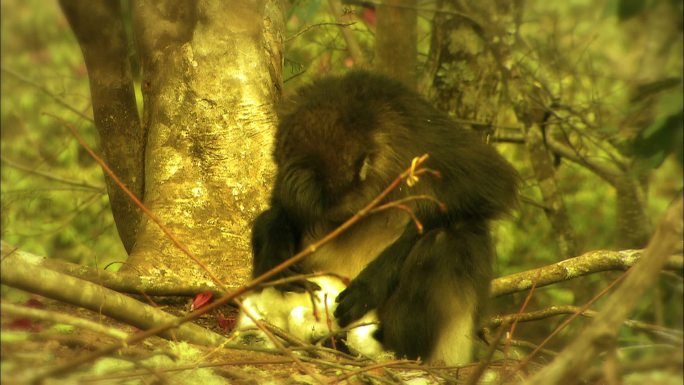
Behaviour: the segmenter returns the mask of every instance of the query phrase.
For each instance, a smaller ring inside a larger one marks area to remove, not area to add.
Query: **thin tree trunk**
[[[569,257],[578,255],[579,251],[574,230],[571,225],[569,216],[563,199],[556,182],[555,171],[549,153],[544,146],[540,130],[536,123],[526,129],[525,143],[534,172],[543,200],[545,208],[544,212],[551,226],[552,232],[558,244],[562,256]]]
[[[389,0],[377,6],[376,48],[375,69],[401,81],[413,89],[416,85],[417,41],[417,23],[416,0]]]
[[[77,38],[83,54],[88,72],[95,124],[98,130],[103,158],[107,164],[130,190],[142,199],[144,184],[144,134],[138,114],[130,65],[127,41],[124,31],[121,6],[119,2],[96,0],[92,1],[60,0],[60,4]],[[135,205],[110,178],[105,177],[113,215],[119,235],[127,252],[131,253],[140,221],[140,213]]]

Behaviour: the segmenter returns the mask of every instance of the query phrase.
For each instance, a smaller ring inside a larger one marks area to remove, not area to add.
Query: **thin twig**
[[[224,291],[226,291],[226,287],[218,277],[198,258],[183,244],[177,238],[162,222],[159,218],[146,207],[140,200],[118,177],[109,167],[103,159],[97,155],[79,134],[74,126],[60,117],[49,113],[42,113],[59,121],[69,130],[79,143],[102,168],[122,190],[160,229],[171,241],[174,245],[191,259],[206,272],[209,277]]]
[[[542,270],[538,270],[534,280],[530,289],[522,305],[511,323],[510,330],[507,336],[506,341],[503,348],[504,358],[507,360],[510,346],[510,341],[512,340],[518,321],[520,317],[524,312],[532,297],[535,291]],[[506,361],[504,361],[504,366],[502,367],[502,371],[506,371]]]
[[[128,333],[122,331],[118,329],[107,327],[105,325],[85,319],[62,313],[33,308],[6,303],[0,303],[0,309],[4,315],[11,315],[46,321],[71,325],[80,328],[90,330],[97,333],[106,335],[118,339],[124,339],[128,337]]]
[[[492,357],[498,346],[501,339],[504,335],[505,330],[507,329],[507,325],[503,324],[498,328],[494,338],[489,341],[490,345],[485,355],[468,379],[465,385],[474,385],[478,383],[480,378],[485,371],[491,361]]]
[[[89,184],[83,181],[78,181],[65,178],[47,172],[41,171],[35,168],[23,165],[15,162],[3,156],[0,156],[0,160],[7,165],[18,170],[25,171],[31,174],[35,175],[51,180],[56,181],[60,183],[82,188],[96,191],[101,193],[105,191],[105,186],[97,186]]]
[[[344,23],[334,22],[323,22],[311,25],[310,25],[302,29],[293,35],[288,37],[284,39],[285,44],[291,40],[292,40],[314,28],[325,26],[331,26],[348,27],[357,23],[355,22]]]
[[[631,271],[630,269],[622,274],[581,307],[579,311],[569,317],[554,330],[540,343],[536,349],[535,349],[523,359],[520,362],[511,375],[522,370],[550,340],[575,319],[580,316],[582,312],[588,309],[592,304],[605,295]]]
[[[307,366],[290,350],[285,347],[271,331],[266,328],[263,322],[260,320],[245,307],[240,299],[236,298],[233,300],[240,308],[241,312],[247,315],[247,316],[271,341],[279,350],[287,356],[301,369],[319,383],[323,383],[323,380]]]
[[[59,104],[80,117],[85,120],[90,122],[94,124],[93,118],[89,117],[73,107],[68,103],[62,99],[57,96],[45,87],[31,80],[16,72],[5,67],[2,67],[2,71],[27,84],[41,91],[54,100]]]
[[[359,368],[351,371],[333,379],[328,383],[338,383],[354,376],[376,369],[399,365],[409,362],[405,360],[396,360],[394,361],[388,361],[365,366]]]
[[[34,382],[38,382],[50,376],[60,374],[68,371],[93,360],[139,342],[147,338],[176,327],[199,316],[228,303],[243,294],[253,289],[258,285],[266,281],[288,267],[298,262],[352,226],[366,215],[383,200],[412,172],[410,167],[399,176],[380,194],[365,207],[336,229],[308,247],[250,282],[246,285],[224,295],[213,302],[173,321],[156,326],[147,330],[138,332],[124,341],[104,346],[93,352],[48,369],[34,377]],[[417,160],[417,166],[421,165],[428,159],[428,155],[424,154]],[[131,196],[135,196],[129,191]]]

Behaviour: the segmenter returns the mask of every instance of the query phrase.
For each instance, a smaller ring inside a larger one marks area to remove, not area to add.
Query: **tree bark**
[[[631,162],[618,160],[615,156],[607,158],[614,161],[610,163],[593,161],[587,157],[580,156],[574,149],[555,138],[554,127],[550,126],[546,136],[549,148],[566,159],[576,163],[594,173],[616,189],[616,224],[618,236],[616,245],[621,248],[640,248],[645,246],[652,231],[652,224],[646,213],[646,205],[638,179],[632,167]]]
[[[533,285],[537,288],[581,277],[599,272],[615,270],[626,270],[634,265],[643,258],[643,250],[621,250],[617,251],[603,250],[593,250],[579,256],[563,260],[556,263],[533,269],[496,278],[492,282],[490,294],[493,297],[529,290]],[[679,272],[683,266],[682,254],[673,254],[668,260],[666,268]]]
[[[238,287],[249,277],[250,257],[249,229],[251,220],[265,205],[273,168],[270,158],[273,132],[276,124],[274,105],[280,94],[281,86],[283,11],[279,0],[217,2],[161,0],[141,2],[133,6],[134,31],[143,66],[144,125],[148,134],[146,146],[145,169],[146,179],[144,203],[174,236],[229,287]],[[155,222],[145,217],[127,268],[149,276],[176,275],[192,281],[204,281],[208,275],[174,244]]]
[[[545,206],[545,214],[551,226],[552,232],[558,242],[559,250],[562,256],[570,256],[577,255],[579,251],[574,230],[571,225],[568,213],[560,191],[556,182],[556,175],[549,152],[544,147],[541,133],[538,125],[533,122],[528,116],[534,114],[526,111],[519,111],[519,116],[523,117],[523,122],[526,126],[525,143],[529,157]]]
[[[88,72],[93,110],[93,115],[100,139],[100,145],[105,162],[131,191],[142,199],[144,184],[144,174],[143,170],[145,134],[141,126],[136,104],[133,80],[130,67],[128,47],[123,25],[122,11],[119,2],[96,0],[92,1],[60,0],[60,4],[77,38],[82,51]],[[113,215],[119,235],[127,252],[130,253],[133,247],[141,217],[137,207],[110,178],[105,177]]]
[[[615,178],[613,185],[616,190],[616,215],[618,234],[618,246],[628,248],[638,248],[643,247],[647,244],[652,226],[652,223],[645,212],[646,204],[639,190],[638,182],[632,173],[626,172]]]
[[[375,68],[379,71],[401,81],[411,88],[416,88],[417,38],[417,23],[416,0],[388,0],[377,6],[376,49]]]

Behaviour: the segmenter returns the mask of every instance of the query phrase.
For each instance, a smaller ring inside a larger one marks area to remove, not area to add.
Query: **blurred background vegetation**
[[[66,128],[54,119],[43,115],[47,111],[74,123],[89,142],[95,145],[97,136],[91,121],[80,116],[92,117],[87,73],[78,44],[60,10],[57,1],[2,1],[2,102],[1,106],[2,132],[2,239],[37,254],[103,267],[126,256],[114,226],[101,169],[75,141]]]
[[[534,0],[525,2],[521,33],[528,47],[513,52],[510,56],[540,79],[546,79],[552,95],[562,95],[561,103],[572,106],[573,113],[562,115],[576,131],[569,140],[586,141],[595,149],[608,144],[627,160],[643,188],[646,216],[653,224],[682,187],[682,1],[672,0],[576,0],[556,2]],[[2,6],[2,121],[2,239],[36,254],[104,268],[113,262],[125,261],[125,253],[113,224],[101,170],[58,121],[43,114],[52,113],[72,122],[92,145],[98,144],[92,120],[87,74],[79,47],[56,2],[40,0],[3,0]],[[326,1],[298,0],[289,7],[284,69],[285,95],[319,75],[341,73],[355,66],[336,22],[348,23],[364,52],[372,62],[375,21],[372,6],[344,6],[345,19],[341,21],[332,15]],[[503,275],[552,263],[574,255],[563,255],[540,206],[528,203],[542,201],[525,147],[517,142],[496,145],[516,167],[526,181],[520,210],[511,218],[497,223],[495,235],[499,257],[496,274]],[[561,159],[555,165],[555,176],[574,230],[579,251],[623,248],[616,228],[615,189],[580,164]],[[664,273],[660,284],[645,297],[635,318],[661,325],[682,328],[682,276]],[[554,305],[581,305],[618,275],[611,272],[539,289],[528,310]],[[434,13],[436,1],[418,1],[418,75],[425,71],[430,50]],[[457,119],[469,119],[447,105],[440,105],[440,92],[457,87],[468,75],[469,68],[444,65],[437,73],[440,89],[420,89]],[[521,335],[546,336],[561,319],[521,326]],[[622,336],[637,356],[655,351],[638,348],[647,341],[640,334],[626,329]],[[499,299],[493,310],[497,313],[517,312],[524,294]],[[521,127],[511,111],[496,111],[496,126]],[[582,325],[581,319],[563,333],[571,335]],[[589,156],[610,157],[610,152],[594,151]]]

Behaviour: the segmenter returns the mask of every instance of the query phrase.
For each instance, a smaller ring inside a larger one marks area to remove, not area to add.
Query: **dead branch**
[[[666,265],[671,254],[681,247],[683,221],[682,220],[682,199],[681,195],[665,214],[649,244],[644,252],[644,256],[639,263],[635,265],[619,287],[612,295],[592,324],[581,333],[554,361],[532,377],[527,383],[531,385],[566,383],[571,380],[580,378],[582,374],[593,358],[613,342],[620,326],[631,312],[645,290],[651,286],[656,279],[661,269]]]
[[[126,296],[98,285],[53,271],[32,263],[29,256],[18,250],[13,251],[3,248],[0,275],[0,281],[4,284],[88,309],[145,330],[160,324],[166,324],[171,325],[163,333],[165,337],[182,339],[200,345],[215,346],[225,341],[224,337],[193,324],[183,325],[176,317]]]
[[[571,305],[560,305],[558,306],[551,306],[540,310],[516,314],[512,314],[492,317],[489,321],[489,327],[494,328],[506,323],[510,323],[514,318],[519,322],[529,322],[542,320],[561,315],[578,314],[588,318],[595,318],[599,313],[593,310],[582,310],[580,307]],[[682,343],[683,331],[635,320],[625,320],[624,325],[635,329],[653,334],[664,338],[675,343]]]
[[[624,250],[620,251],[596,250],[550,265],[494,279],[492,283],[491,294],[494,297],[527,290],[531,287],[535,278],[539,273],[538,287],[565,281],[598,272],[616,270],[626,270],[642,259],[643,250]],[[666,268],[681,271],[684,265],[684,261],[681,255],[673,255],[668,257],[664,266]]]

